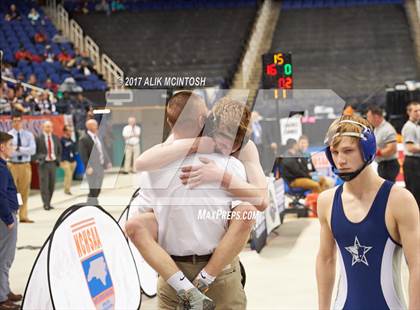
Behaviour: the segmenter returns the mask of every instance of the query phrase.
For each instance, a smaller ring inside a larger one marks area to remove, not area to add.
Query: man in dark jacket
[[[100,193],[104,176],[104,169],[112,167],[109,157],[104,146],[104,144],[98,136],[98,125],[97,121],[93,119],[89,119],[86,124],[87,133],[79,140],[79,152],[86,170],[86,176],[89,187],[89,191],[87,203],[94,205],[98,204],[98,197]]]
[[[56,169],[60,164],[62,153],[61,143],[58,137],[53,134],[53,124],[49,121],[45,121],[42,126],[43,132],[37,137],[36,141],[37,151],[35,157],[39,165],[38,165],[40,189],[44,210],[50,210],[54,208],[51,205],[51,200],[55,189]]]
[[[12,136],[4,132],[0,132],[0,220],[0,305],[0,310],[11,310],[20,308],[12,302],[21,300],[22,296],[13,294],[10,290],[9,283],[9,271],[14,259],[16,249],[17,235],[17,220],[16,215],[19,207],[17,193],[13,178],[7,167],[6,160],[12,155],[13,151]]]
[[[321,192],[324,186],[319,182],[312,180],[307,164],[308,162],[306,158],[299,152],[299,148],[296,140],[292,139],[289,139],[286,144],[288,150],[286,152],[283,157],[282,163],[283,165],[283,177],[289,185],[290,187],[299,188],[310,190],[315,193]]]

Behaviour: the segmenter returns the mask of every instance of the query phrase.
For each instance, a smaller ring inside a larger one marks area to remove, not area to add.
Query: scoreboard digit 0
[[[274,97],[278,99],[278,90],[282,90],[280,97],[286,98],[287,94],[286,90],[293,89],[293,72],[292,57],[291,53],[275,52],[277,53],[267,53],[262,56],[263,64],[263,89],[274,89]]]

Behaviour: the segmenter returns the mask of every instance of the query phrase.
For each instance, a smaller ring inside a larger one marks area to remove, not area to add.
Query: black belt
[[[420,157],[414,156],[408,156],[410,155],[404,157],[406,158],[403,159],[411,159],[420,160]]]
[[[16,165],[24,164],[28,164],[31,162],[10,162],[10,164],[18,164]]]
[[[195,255],[181,256],[177,256],[171,255],[171,256],[174,261],[183,262],[190,262],[194,264],[197,262],[205,262],[209,261],[212,255],[213,254],[209,254],[207,255]]]

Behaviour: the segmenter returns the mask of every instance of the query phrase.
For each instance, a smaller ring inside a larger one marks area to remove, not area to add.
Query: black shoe
[[[49,206],[45,205],[43,206],[44,210],[49,210]]]

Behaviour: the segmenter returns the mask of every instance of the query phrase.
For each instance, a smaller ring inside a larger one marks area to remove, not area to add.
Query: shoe
[[[195,287],[187,291],[182,290],[177,294],[179,301],[177,308],[177,310],[215,310],[215,303],[209,298],[198,290],[199,289]]]
[[[21,218],[20,223],[34,223],[34,221],[29,219],[22,219]]]
[[[193,281],[193,285],[199,289],[199,291],[203,293],[204,294],[209,290],[209,286],[203,280],[199,278],[197,278]]]
[[[123,171],[120,173],[125,174],[129,174],[129,172]]]
[[[65,191],[63,192],[67,195],[71,195],[73,194],[69,191]]]
[[[11,291],[8,295],[8,300],[13,302],[17,302],[22,300],[22,295],[20,294],[15,294],[12,292]]]
[[[20,306],[15,304],[12,302],[8,300],[7,300],[3,302],[0,302],[0,310],[16,310],[20,309]]]

